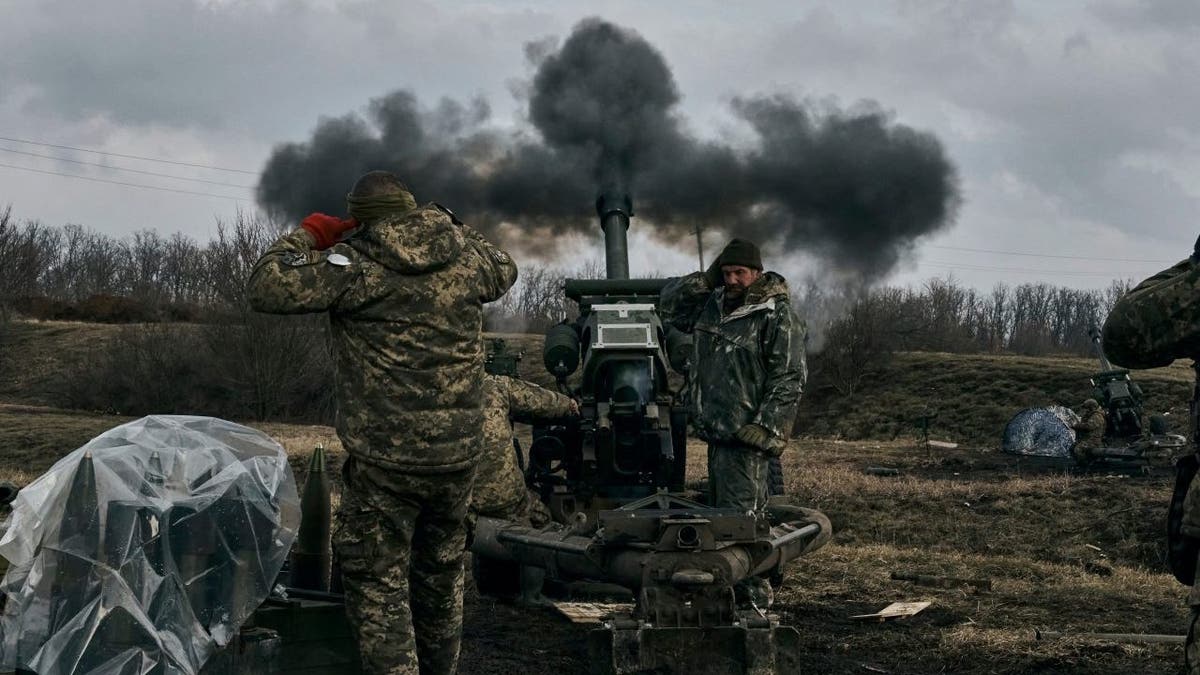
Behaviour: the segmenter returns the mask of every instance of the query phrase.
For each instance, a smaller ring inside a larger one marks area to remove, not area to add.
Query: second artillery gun
[[[1164,418],[1156,415],[1149,418],[1149,424],[1144,426],[1143,393],[1139,385],[1132,381],[1128,370],[1114,367],[1104,353],[1100,332],[1093,327],[1089,332],[1101,370],[1092,376],[1093,398],[1098,402],[1105,417],[1105,428],[1102,441],[1098,447],[1089,448],[1086,456],[1077,458],[1087,468],[1127,468],[1146,469],[1153,458],[1169,459],[1175,451],[1186,446],[1186,438],[1169,432]]]
[[[771,674],[798,672],[800,636],[794,628],[782,626],[762,608],[741,609],[735,601],[734,586],[745,579],[774,572],[790,561],[822,545],[831,534],[796,510],[777,506],[769,518],[733,509],[714,509],[684,493],[686,458],[686,410],[668,378],[669,370],[686,371],[691,338],[662,324],[657,305],[666,279],[629,279],[626,234],[632,212],[629,198],[604,195],[596,203],[606,242],[607,279],[567,280],[564,292],[580,306],[577,320],[553,327],[547,334],[543,354],[544,365],[564,389],[578,370],[578,383],[571,392],[580,399],[581,417],[568,423],[534,428],[526,481],[549,508],[557,525],[546,530],[480,517],[471,548],[475,557],[541,567],[558,581],[591,580],[620,584],[633,592],[637,603],[631,613],[610,616],[590,637],[592,670],[603,673],[666,672]]]

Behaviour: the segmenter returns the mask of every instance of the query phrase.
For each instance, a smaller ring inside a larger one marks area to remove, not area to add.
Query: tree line
[[[252,312],[243,292],[254,262],[279,234],[279,229],[258,216],[239,214],[230,222],[218,222],[216,237],[203,245],[179,234],[167,239],[149,230],[120,240],[73,224],[58,229],[35,222],[15,223],[9,208],[0,214],[0,258],[10,262],[0,267],[0,341],[11,318],[66,319],[123,323],[109,339],[92,343],[68,364],[54,388],[54,405],[132,415],[151,413],[190,413],[238,419],[305,421],[325,424],[333,419],[328,324],[322,316],[273,316]],[[0,363],[12,367],[12,358]]]
[[[1089,331],[1101,325],[1117,299],[1129,290],[1133,282],[1116,279],[1103,289],[1076,289],[1043,283],[999,284],[987,293],[963,286],[952,279],[931,279],[919,288],[882,287],[867,289],[848,287],[830,289],[809,278],[794,301],[801,315],[808,318],[814,375],[835,386],[843,394],[853,393],[869,375],[881,369],[895,351],[929,351],[959,353],[1009,353],[1033,356],[1060,355],[1091,356],[1095,354]]]
[[[330,421],[328,325],[321,317],[282,317],[252,313],[242,294],[253,263],[282,230],[258,215],[240,213],[230,222],[218,222],[215,238],[203,244],[178,233],[167,238],[149,229],[119,239],[74,224],[56,228],[33,221],[17,222],[8,207],[0,214],[0,338],[11,317],[97,321],[131,324],[79,363],[63,395],[63,405],[136,414],[151,411],[201,412],[238,418]],[[997,286],[983,293],[950,279],[932,279],[919,288],[854,286],[812,276],[792,281],[793,304],[808,324],[812,373],[849,395],[896,351],[920,351],[1090,355],[1089,328],[1099,325],[1117,298],[1129,289],[1129,281],[1115,281],[1104,289],[1082,290],[1041,283]],[[540,332],[577,312],[562,291],[565,278],[602,276],[602,265],[592,261],[572,270],[524,265],[515,289],[486,310],[486,329],[501,332]]]

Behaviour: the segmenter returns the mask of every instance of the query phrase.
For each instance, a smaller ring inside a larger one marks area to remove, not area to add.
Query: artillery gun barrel
[[[1108,359],[1103,349],[1101,332],[1094,327],[1089,330],[1089,335],[1093,344],[1093,347],[1100,362],[1103,371],[1111,371],[1115,369]]]
[[[602,229],[605,235],[606,275],[608,279],[629,279],[629,271],[627,233],[630,218],[633,214],[629,195],[601,194],[597,201],[596,206]]]

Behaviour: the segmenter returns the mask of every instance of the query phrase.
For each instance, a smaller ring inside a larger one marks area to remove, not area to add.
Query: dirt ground
[[[1183,634],[1186,622],[1185,589],[1165,572],[1163,525],[1171,483],[1170,467],[1157,467],[1150,476],[1076,475],[1063,467],[1025,462],[989,451],[967,448],[927,452],[910,441],[852,442],[808,439],[794,442],[784,455],[790,499],[828,513],[836,529],[833,544],[791,566],[773,611],[801,632],[808,672],[832,673],[1175,673],[1183,662],[1181,646],[1116,644],[1084,639],[1035,640],[1035,631]],[[533,675],[587,672],[586,627],[573,625],[552,612],[524,610],[479,596],[468,586],[462,666],[463,675],[494,673]],[[0,478],[25,484],[63,455],[105,429],[129,420],[26,406],[0,405]],[[340,465],[340,446],[327,426],[261,425],[288,449],[301,479],[310,449],[319,441],[330,450],[332,471]],[[885,623],[856,623],[850,616],[876,611],[893,601],[932,601],[931,607],[911,618]],[[890,579],[893,571],[992,581],[992,591],[982,591],[968,586],[930,587]],[[704,478],[704,447],[694,442],[689,449],[689,478]],[[867,475],[866,467],[899,468],[898,476]]]
[[[967,449],[936,451],[932,458],[909,442],[870,443],[806,440],[793,443],[785,456],[788,489],[794,502],[822,509],[834,522],[834,543],[791,566],[773,611],[802,634],[808,673],[1175,673],[1183,663],[1181,646],[1116,644],[1082,638],[1036,641],[1035,631],[1182,634],[1186,626],[1185,588],[1164,572],[1163,525],[1171,478],[1169,467],[1157,467],[1151,476],[1075,475],[1064,467],[1023,462],[1007,456]],[[586,628],[572,626],[548,612],[525,612],[469,594],[462,673],[503,673],[518,668],[529,674],[587,672]],[[895,601],[931,601],[931,607],[913,617],[888,623],[860,623],[849,617],[876,611]],[[939,589],[891,579],[894,572],[992,581],[990,592],[963,585]],[[689,465],[693,479],[703,477],[703,447],[693,443]],[[885,477],[863,474],[868,465],[899,468],[900,476]]]

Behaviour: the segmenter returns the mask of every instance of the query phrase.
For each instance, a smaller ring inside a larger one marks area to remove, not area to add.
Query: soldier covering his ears
[[[733,239],[705,273],[698,272],[671,280],[663,290],[660,303],[664,319],[680,330],[693,333],[694,352],[688,382],[690,413],[697,435],[708,443],[708,471],[712,506],[761,511],[766,505],[771,462],[779,457],[791,433],[801,391],[807,375],[805,356],[805,325],[792,310],[786,281],[775,272],[764,272],[758,247],[747,240]]]
[[[349,220],[313,213],[297,230],[279,239],[257,262],[246,291],[256,311],[283,314],[326,312],[330,319],[338,434],[349,456],[344,469],[345,486],[334,541],[342,565],[347,612],[358,639],[366,674],[448,674],[456,671],[461,638],[465,525],[484,417],[482,395],[483,349],[480,337],[484,303],[500,298],[514,283],[518,272],[511,258],[438,204],[419,205],[396,175],[376,170],[359,178],[347,198]]]

